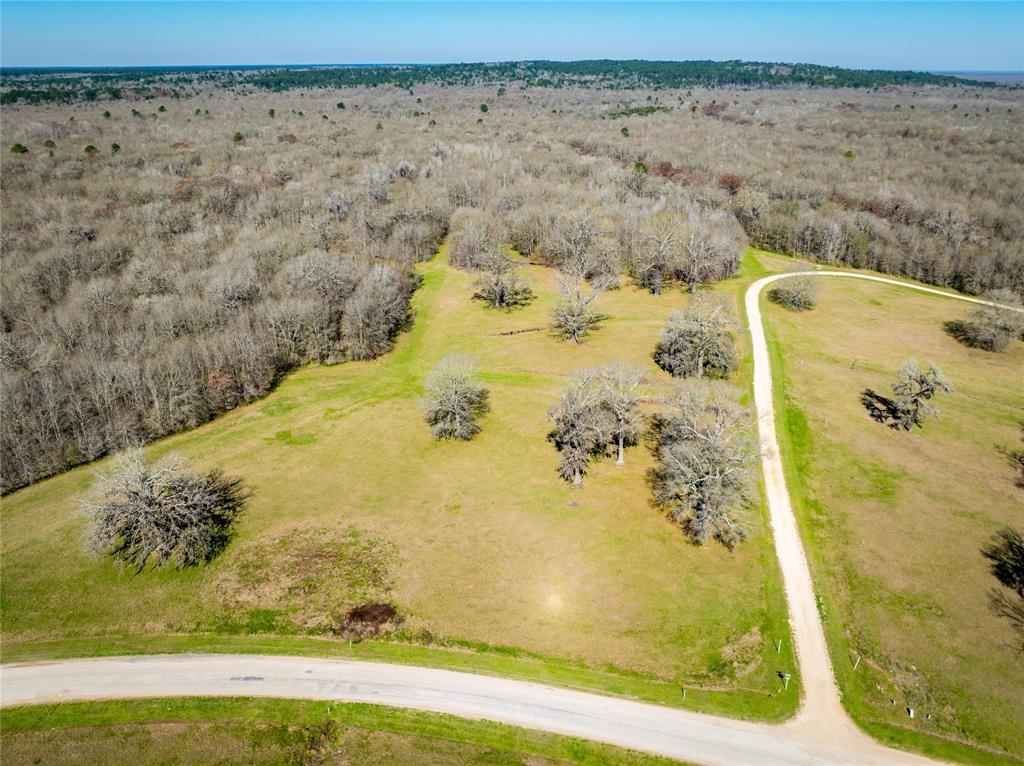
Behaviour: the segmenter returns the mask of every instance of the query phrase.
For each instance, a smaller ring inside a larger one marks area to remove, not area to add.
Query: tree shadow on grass
[[[869,416],[874,420],[885,425],[894,430],[903,430],[902,421],[899,416],[900,411],[896,401],[869,388],[862,391],[860,399],[862,404],[868,412]]]

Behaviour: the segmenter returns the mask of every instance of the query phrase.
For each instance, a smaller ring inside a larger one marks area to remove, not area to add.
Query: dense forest
[[[1024,295],[1024,106],[1017,90],[900,86],[884,89],[688,89],[520,88],[514,84],[351,87],[343,91],[272,91],[236,83],[268,74],[241,70],[230,90],[212,78],[190,97],[158,96],[145,101],[7,104],[3,113],[0,341],[0,458],[5,492],[117,449],[193,426],[268,391],[282,374],[297,365],[371,358],[385,352],[409,321],[408,302],[417,285],[414,267],[448,237],[450,261],[480,271],[507,247],[608,290],[631,282],[654,292],[691,288],[731,273],[747,243],[825,263],[876,269],[974,293],[1006,287]]]
[[[810,64],[727,61],[588,60],[584,61],[539,61],[414,65],[235,67],[154,67],[75,69],[29,69],[7,68],[0,70],[0,104],[87,101],[188,95],[204,85],[215,84],[225,87],[246,86],[277,91],[299,88],[333,88],[393,86],[405,88],[427,84],[454,86],[516,83],[518,87],[630,89],[659,89],[733,86],[763,88],[802,86],[837,88],[877,88],[889,86],[955,86],[996,87],[991,83],[926,72],[851,69]]]

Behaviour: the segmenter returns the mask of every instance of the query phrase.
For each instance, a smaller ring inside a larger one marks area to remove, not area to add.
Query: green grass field
[[[183,648],[350,654],[342,641],[302,638],[322,631],[362,600],[386,599],[398,605],[406,622],[390,642],[357,643],[351,654],[519,675],[681,705],[679,685],[705,690],[687,695],[689,707],[779,721],[796,709],[797,686],[782,694],[778,671],[793,669],[785,607],[771,539],[764,526],[733,555],[717,545],[697,549],[652,505],[644,476],[653,459],[643,446],[629,450],[625,468],[600,461],[578,491],[557,479],[546,413],[569,374],[582,367],[622,357],[649,369],[655,390],[670,383],[649,358],[668,313],[688,300],[678,289],[657,298],[629,286],[602,296],[602,310],[611,317],[582,347],[561,342],[544,330],[556,291],[553,272],[536,266],[524,269],[539,298],[527,309],[506,315],[471,301],[472,276],[449,268],[441,256],[422,266],[423,283],[414,297],[415,322],[391,353],[376,361],[300,369],[266,398],[147,449],[154,457],[175,451],[202,468],[218,467],[243,479],[254,495],[231,544],[209,567],[124,573],[84,552],[85,521],[78,508],[98,466],[86,466],[5,497],[2,512],[2,631],[4,659]],[[477,438],[467,443],[434,443],[416,407],[423,377],[440,358],[455,351],[476,356],[493,405]],[[306,572],[302,562],[319,561],[322,547],[358,539],[357,552],[337,565]],[[749,257],[740,276],[715,288],[736,298],[762,267]],[[749,385],[749,361],[734,380],[741,388]],[[297,544],[295,530],[315,530]]]
[[[0,760],[9,765],[36,764],[131,766],[141,763],[211,764],[305,764],[379,766],[463,766],[489,764],[504,766],[543,766],[563,764],[630,766],[664,766],[676,762],[591,742],[482,721],[470,721],[449,716],[359,704],[336,704],[295,700],[223,699],[198,698],[179,700],[141,700],[26,707],[5,711],[0,739]]]
[[[815,575],[844,702],[856,719],[875,736],[957,759],[990,764],[1000,755],[1024,757],[1024,666],[1009,644],[1010,629],[987,609],[986,593],[995,582],[978,550],[994,531],[1007,523],[1021,527],[1024,492],[1014,487],[1012,471],[998,448],[1014,445],[1019,437],[1017,421],[1024,413],[1024,344],[1015,342],[1007,353],[995,354],[964,348],[943,331],[943,322],[967,316],[970,305],[881,285],[826,278],[817,309],[795,314],[766,302],[766,321],[773,352],[783,454],[788,458],[787,475]],[[957,390],[936,400],[942,416],[914,433],[895,432],[870,420],[857,398],[866,386],[886,393],[898,367],[908,358],[939,364]],[[974,744],[990,751],[971,751],[923,735]],[[906,707],[916,708],[911,721]]]

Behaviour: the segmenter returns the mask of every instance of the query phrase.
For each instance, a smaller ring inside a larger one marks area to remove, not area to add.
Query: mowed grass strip
[[[1012,470],[998,448],[1016,444],[1024,408],[1024,344],[1016,341],[1007,353],[988,353],[963,347],[943,332],[944,321],[966,317],[971,305],[894,287],[827,277],[816,309],[796,314],[764,302],[775,369],[783,454],[788,458],[787,474],[814,570],[836,669],[848,709],[870,732],[886,740],[926,749],[940,756],[990,764],[998,754],[1024,757],[1024,667],[1010,646],[1008,626],[988,610],[986,593],[995,582],[978,550],[994,531],[1007,524],[1023,525],[1024,494],[1014,484]],[[909,358],[938,364],[957,390],[935,399],[942,415],[911,433],[896,432],[872,421],[859,402],[859,393],[868,386],[887,394],[899,366]],[[989,749],[975,753],[917,736],[932,735]]]
[[[556,661],[561,668],[580,667],[726,691],[738,690],[737,715],[778,719],[795,709],[796,691],[782,695],[778,672],[794,670],[774,548],[761,511],[754,538],[732,555],[718,545],[696,548],[651,503],[645,474],[654,462],[644,447],[631,448],[621,469],[610,460],[598,462],[579,491],[558,480],[546,413],[572,371],[619,358],[645,366],[658,389],[672,385],[649,358],[668,314],[688,301],[680,289],[656,297],[630,286],[603,295],[600,309],[610,317],[581,347],[559,341],[546,330],[557,291],[554,272],[537,266],[523,268],[538,298],[522,312],[499,313],[471,300],[473,278],[436,258],[421,267],[423,283],[413,299],[414,323],[389,355],[375,361],[299,369],[264,400],[236,410],[200,428],[159,442],[147,450],[152,457],[178,452],[201,468],[219,467],[243,479],[254,494],[231,545],[211,566],[183,571],[123,572],[83,551],[86,520],[77,509],[98,466],[83,467],[20,491],[3,501],[3,638],[8,657],[65,640],[92,641],[100,651],[105,637],[224,632],[288,632],[278,614],[226,612],[218,594],[219,579],[250,548],[299,528],[352,529],[393,546],[390,596],[406,620],[399,641],[486,651],[495,647]],[[416,406],[424,375],[438,360],[453,352],[474,355],[491,394],[492,411],[482,419],[480,435],[468,443],[434,442]],[[760,268],[748,259],[743,275],[715,289],[734,297]],[[749,364],[735,382],[748,387]]]
[[[267,700],[247,698],[198,698],[190,699],[153,699],[13,708],[4,712],[4,731],[0,739],[0,758],[6,764],[92,764],[133,766],[140,763],[210,764],[328,764],[455,766],[486,764],[545,766],[549,764],[612,764],[616,766],[667,766],[678,762],[588,741],[483,721],[472,721],[444,715],[359,704],[339,704],[294,700]]]

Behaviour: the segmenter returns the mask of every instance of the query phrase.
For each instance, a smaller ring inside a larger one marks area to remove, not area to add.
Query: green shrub
[[[232,139],[234,143],[238,143],[242,142],[244,137],[241,132],[237,131],[233,133]]]
[[[114,155],[118,154],[121,150],[120,145],[116,143],[112,143],[110,147],[111,154]]]
[[[90,144],[84,147],[84,151],[86,154],[91,155],[95,154],[98,151],[95,145]]]
[[[18,154],[23,154],[28,152],[29,150],[27,147],[20,143],[14,143],[10,149],[11,153]]]

